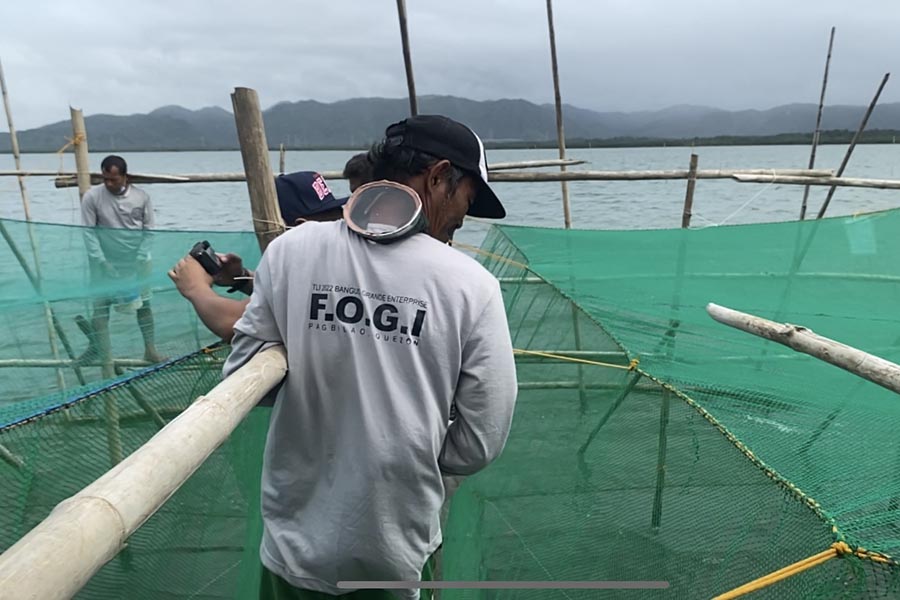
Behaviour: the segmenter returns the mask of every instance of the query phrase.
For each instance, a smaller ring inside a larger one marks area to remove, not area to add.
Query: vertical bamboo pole
[[[552,6],[552,0],[546,0],[546,6],[548,23],[554,93],[559,154],[559,159],[565,159],[565,140],[559,79]],[[571,225],[571,218],[567,182],[562,180],[561,185],[565,229],[569,229]],[[565,165],[560,165],[560,171],[566,171]]]
[[[825,95],[832,52],[835,31],[835,27],[831,27],[830,37],[819,103],[815,128],[813,136],[811,151],[808,168],[813,169],[815,162],[816,153],[821,131],[821,121],[824,104]],[[805,220],[805,216],[807,211],[807,205],[810,186],[808,185],[804,187],[800,216],[800,220]]]
[[[689,228],[692,215],[693,197],[696,184],[697,176],[698,155],[692,153],[690,159],[688,180],[682,218],[682,228]]]
[[[20,153],[16,130],[14,126],[8,94],[2,63],[0,61],[0,91],[2,91],[2,97],[9,130],[11,146],[16,170],[22,171]],[[29,200],[25,184],[25,177],[20,174],[17,178],[22,199],[24,213],[26,221],[31,221],[30,206]]]
[[[671,392],[664,388],[661,398],[655,490],[651,518],[651,528],[654,533],[658,533],[661,523],[663,494],[666,476],[667,436],[671,399]],[[677,259],[675,288],[671,305],[672,313],[669,323],[669,327],[663,338],[666,343],[666,356],[669,361],[674,357],[676,335],[680,322],[678,318],[681,290],[687,258],[687,244],[686,233],[683,232]],[[690,159],[688,181],[682,218],[682,230],[690,227],[698,161],[698,155],[692,153]]]
[[[81,199],[91,186],[90,172],[89,155],[85,124],[82,110],[70,107],[70,113],[73,130],[73,137],[72,142],[74,147],[79,193]]]
[[[552,0],[546,0],[546,5],[549,39],[554,96],[559,158],[565,160],[565,140],[560,89],[559,84],[558,67],[552,7]],[[561,181],[561,193],[564,216],[564,225],[566,229],[571,228],[571,218],[568,191],[568,182]],[[576,349],[580,351],[582,347],[581,335],[578,314],[578,308],[573,304],[571,308]],[[586,413],[587,407],[586,392],[583,379],[583,366],[578,366],[579,395],[582,414]],[[564,164],[559,167],[562,172],[567,171]]]
[[[418,114],[417,101],[411,58],[409,39],[407,25],[407,15],[406,11],[405,0],[397,0],[397,6],[402,46],[408,89],[410,109],[411,116],[415,116]]]
[[[871,102],[866,111],[857,131],[855,133],[835,177],[841,177],[858,142],[867,124],[869,118],[874,110],[878,100],[891,74],[886,72]],[[831,186],[824,202],[817,215],[817,219],[822,219],[838,186]]]
[[[72,141],[74,148],[79,192],[79,196],[82,201],[84,196],[91,188],[90,166],[86,128],[82,110],[70,107],[70,115],[72,123],[73,135]],[[106,430],[109,455],[111,464],[115,465],[122,461],[122,448],[119,409],[114,393],[108,393],[104,399],[104,409],[106,420]],[[101,371],[105,380],[115,377],[115,372],[112,357],[110,333],[107,326],[102,332],[93,331],[100,355]]]
[[[38,283],[40,288],[41,276],[41,265],[39,248],[31,220],[30,205],[25,182],[25,177],[20,175],[17,178],[20,191],[30,244]],[[0,63],[0,92],[2,96],[9,132],[12,151],[16,170],[22,171],[21,159],[16,130],[14,125],[2,63]],[[52,355],[55,360],[59,360],[59,351],[56,338],[54,335],[53,320],[49,303],[45,302],[43,307],[45,321],[47,326],[49,343]],[[62,368],[57,368],[55,372],[58,390],[63,391],[66,386]]]
[[[279,172],[282,176],[285,172],[285,162],[286,164],[285,148],[282,142],[279,147]]]
[[[261,250],[264,251],[268,244],[284,231],[283,223],[278,204],[273,175],[269,157],[264,125],[257,92],[253,89],[238,87],[231,95],[244,168],[249,192],[254,227]]]

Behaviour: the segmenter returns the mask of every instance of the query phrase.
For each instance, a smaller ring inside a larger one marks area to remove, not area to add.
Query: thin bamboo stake
[[[683,212],[682,219],[682,228],[689,228],[692,215],[693,197],[696,184],[697,174],[698,155],[692,153],[690,158],[689,169],[689,173]]]
[[[24,176],[17,177],[20,191],[25,219],[27,223],[27,229],[34,262],[34,266],[37,282],[42,282],[41,265],[39,248],[31,220],[30,205]],[[0,63],[0,92],[2,96],[9,132],[12,152],[16,169],[21,170],[21,159],[16,130],[14,124],[2,63]],[[59,350],[53,328],[53,322],[49,304],[44,302],[44,314],[51,353],[54,359],[59,359]],[[65,379],[61,369],[56,369],[57,388],[61,391],[66,388]]]
[[[781,344],[829,363],[892,391],[900,394],[900,366],[874,355],[819,335],[804,327],[785,323],[779,323],[710,303],[705,310],[716,321],[743,331]]]
[[[667,439],[667,428],[669,420],[671,393],[670,389],[664,389],[662,394],[660,410],[660,420],[658,438],[658,452],[656,472],[656,480],[653,505],[651,516],[651,527],[656,533],[661,526],[662,504],[666,473]]]
[[[9,132],[12,152],[16,170],[22,171],[20,152],[17,137],[17,133],[13,121],[6,83],[2,63],[0,61],[0,92],[2,96]],[[24,213],[26,221],[31,221],[30,206],[29,200],[25,184],[25,180],[24,176],[20,175],[17,177],[22,199]]]
[[[193,404],[129,457],[78,493],[57,505],[49,516],[0,556],[0,600],[31,598],[54,600],[72,598],[98,570],[121,550],[129,536],[151,517],[230,434],[264,395],[283,379],[286,369],[286,355],[281,346],[263,351]]]
[[[286,161],[285,150],[284,144],[282,143],[279,148],[279,172],[282,176],[285,172],[285,165]]]
[[[127,390],[141,410],[161,429],[165,427],[166,422],[147,399],[137,386],[135,381],[132,384],[126,387]],[[123,367],[116,367],[116,374],[121,376],[124,372]]]
[[[881,94],[891,74],[886,72],[860,124],[858,129],[854,135],[842,162],[835,176],[840,179],[857,143],[865,128],[869,118],[874,109]],[[826,211],[837,188],[833,186],[829,191],[825,200],[817,215],[817,219],[822,219]]]
[[[565,160],[565,140],[558,67],[552,7],[552,0],[546,0],[546,6],[551,57],[557,132],[559,155],[560,160]],[[567,230],[571,227],[571,218],[567,180],[561,180],[561,188],[564,217],[564,225]],[[566,170],[565,165],[561,165],[560,170],[563,174]]]
[[[407,15],[406,11],[405,0],[397,0],[398,15],[403,55],[406,74],[411,117],[418,115],[417,103],[417,99],[415,87],[414,76],[411,59],[411,55],[407,24]]]
[[[40,281],[32,271],[3,223],[2,219],[0,219],[0,237],[4,238],[33,288],[38,295],[42,294]],[[49,313],[50,319],[53,327],[56,333],[63,345],[70,359],[74,361],[75,356],[67,337],[55,313],[48,303],[45,302],[45,314]],[[79,366],[73,363],[72,367],[80,384],[84,384],[85,380]]]
[[[7,448],[4,445],[0,444],[0,459],[17,469],[21,469],[24,467],[24,463],[23,459],[13,453]]]
[[[689,179],[690,170],[602,171],[533,172],[529,171],[510,173],[506,171],[537,167],[581,164],[585,161],[561,161],[555,159],[535,162],[531,161],[500,163],[489,167],[489,180],[500,182],[531,182],[595,180],[613,181],[648,180],[670,180]],[[188,183],[245,182],[247,176],[243,173],[219,173],[167,175],[135,174],[128,174],[132,182],[145,184],[160,183],[173,184]],[[697,170],[697,179],[725,179],[740,175],[792,176],[825,178],[834,176],[834,170],[776,169],[724,169],[720,170]],[[74,174],[35,170],[25,171],[0,171],[0,177],[21,175],[40,177],[44,176],[55,177],[55,188],[75,187],[76,183]],[[326,180],[346,179],[341,171],[319,171]],[[101,174],[91,174],[92,181],[101,182]]]
[[[73,141],[75,155],[77,174],[77,182],[80,197],[83,198],[84,194],[90,189],[91,185],[89,154],[85,124],[82,110],[70,107],[70,112],[73,130]]]
[[[232,101],[243,163],[246,174],[254,226],[261,251],[264,251],[268,244],[284,231],[269,156],[262,114],[257,93],[253,89],[238,87],[232,94]]]
[[[814,168],[817,146],[819,141],[821,130],[821,122],[823,110],[829,70],[835,32],[835,26],[831,30],[820,97],[816,121],[811,148],[811,152],[808,167],[810,169]],[[804,189],[800,215],[800,220],[805,220],[809,190],[808,184]]]

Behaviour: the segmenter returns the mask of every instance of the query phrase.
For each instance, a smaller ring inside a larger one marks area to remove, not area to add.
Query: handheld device
[[[190,255],[201,264],[208,274],[214,277],[219,273],[222,267],[221,262],[215,252],[211,247],[208,241],[204,240],[196,243],[190,252]]]

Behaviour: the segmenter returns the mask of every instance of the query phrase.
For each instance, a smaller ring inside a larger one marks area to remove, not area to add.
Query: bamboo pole
[[[92,362],[80,363],[76,360],[50,359],[2,359],[0,362],[0,368],[61,368],[72,367],[76,365],[83,367],[102,367],[104,363],[96,361]],[[114,368],[145,368],[154,364],[138,359],[114,359],[112,361]]]
[[[407,83],[411,116],[415,116],[418,114],[417,101],[415,86],[407,24],[407,15],[406,11],[405,0],[397,0],[398,17],[401,36],[402,47]]]
[[[552,0],[546,0],[546,6],[551,56],[556,122],[559,156],[560,160],[565,160],[565,141],[564,128],[558,70],[558,65],[552,7]],[[564,225],[567,230],[571,227],[571,218],[567,180],[561,180],[561,188],[564,217]],[[565,165],[561,165],[560,170],[563,174],[566,170]]]
[[[25,464],[22,458],[13,453],[7,448],[4,445],[0,444],[0,460],[2,460],[11,466],[17,469],[22,469]]]
[[[816,153],[821,131],[821,122],[823,110],[829,70],[835,32],[835,26],[831,30],[820,97],[817,114],[816,122],[814,131],[808,168],[813,169],[815,163]],[[807,211],[807,202],[810,188],[808,184],[804,189],[801,207],[800,220],[805,220],[805,216]]]
[[[82,110],[70,107],[73,135],[72,142],[74,146],[79,194],[81,201],[91,187],[89,156],[86,129]],[[118,406],[115,397],[109,395],[104,400],[104,412],[106,419],[106,431],[108,448],[111,465],[119,464],[123,458]],[[112,379],[115,375],[111,352],[111,342],[108,327],[100,333],[95,332],[97,345],[99,350],[102,376],[106,379]]]
[[[121,550],[129,536],[157,511],[226,439],[261,398],[283,379],[286,369],[286,356],[282,346],[263,351],[205,395],[200,397],[180,415],[129,457],[78,493],[57,505],[49,516],[0,556],[0,600],[35,598],[50,600],[72,598],[98,570]]]
[[[775,322],[763,318],[710,303],[706,308],[708,314],[716,321],[743,331],[781,344],[829,363],[892,391],[900,394],[900,366],[874,355],[817,334],[802,326]]]
[[[864,131],[869,118],[874,109],[881,94],[891,74],[886,72],[860,124],[858,129],[854,135],[842,162],[836,174],[837,179],[841,177],[862,133]],[[817,215],[817,219],[822,219],[826,211],[837,188],[832,186],[828,193],[824,202]]]
[[[273,175],[270,162],[262,114],[257,93],[254,89],[237,87],[232,95],[234,113],[249,193],[254,226],[261,251],[264,251],[268,244],[284,231],[284,227],[278,204]]]
[[[0,219],[0,237],[4,238],[11,250],[14,256],[19,263],[36,294],[40,295],[42,294],[40,281],[32,271],[24,257],[19,250],[4,224]],[[59,321],[49,303],[45,302],[45,315],[49,314],[52,325],[70,360],[74,361],[75,357],[72,348],[64,331]],[[78,364],[71,364],[72,367],[80,384],[84,386],[85,380]]]
[[[689,228],[692,215],[693,197],[696,184],[697,174],[698,155],[692,153],[690,159],[689,173],[683,212],[682,219],[682,228]]]
[[[80,197],[83,198],[84,194],[90,189],[91,185],[89,154],[85,124],[82,110],[70,107],[70,113],[73,131],[73,137],[72,142],[74,146],[75,157],[77,173],[77,182]]]
[[[138,406],[157,426],[160,429],[165,428],[166,422],[137,386],[136,382],[131,383],[133,384],[126,386],[127,391]],[[124,368],[115,366],[116,374],[120,376],[124,374]]]
[[[523,161],[518,161],[494,163],[488,166],[488,171],[495,171],[545,167],[572,166],[584,164],[588,161],[583,160],[567,158],[562,159],[547,159]]]
[[[282,176],[285,172],[286,154],[284,144],[282,143],[279,148],[279,172]]]
[[[42,279],[40,255],[39,248],[31,219],[30,204],[24,177],[20,175],[17,179],[20,191],[25,219],[27,223],[27,230],[33,258],[36,277],[39,285]],[[11,149],[13,154],[16,170],[21,170],[21,159],[16,130],[13,121],[11,107],[3,69],[0,62],[0,92],[2,96],[10,137]],[[49,304],[45,302],[43,308],[51,353],[54,359],[59,359],[59,350],[53,327],[53,319]],[[62,370],[57,368],[55,372],[58,390],[63,391],[66,387],[65,380]]]
[[[500,163],[489,167],[489,180],[500,182],[531,182],[595,180],[615,181],[646,180],[672,180],[689,179],[690,170],[603,171],[531,172],[507,173],[506,171],[537,167],[581,164],[585,161],[555,160]],[[135,174],[129,173],[129,180],[135,183],[151,184],[156,183],[174,184],[187,183],[246,182],[245,173],[218,173],[169,175]],[[819,178],[826,178],[834,176],[833,170],[778,169],[726,169],[722,170],[697,170],[696,179],[721,179],[732,178],[737,175],[761,175],[783,177],[793,176]],[[76,183],[74,174],[54,171],[8,171],[0,171],[0,177],[22,175],[39,177],[43,176],[54,177],[55,188],[75,187]],[[321,175],[327,180],[345,179],[341,171],[321,171]],[[92,181],[101,182],[103,177],[99,174],[92,174]],[[797,181],[802,184],[806,181]]]
[[[0,61],[0,94],[1,92],[9,131],[12,154],[13,154],[15,167],[17,171],[22,171],[20,152],[17,137],[17,133],[13,121],[6,83],[2,63]],[[17,178],[23,205],[23,208],[26,221],[31,221],[30,206],[24,176],[20,175]]]
[[[791,184],[811,186],[850,187],[858,187],[876,189],[900,189],[900,180],[890,180],[859,178],[831,177],[774,176],[766,175],[757,175],[735,174],[730,178],[743,183],[770,183]]]

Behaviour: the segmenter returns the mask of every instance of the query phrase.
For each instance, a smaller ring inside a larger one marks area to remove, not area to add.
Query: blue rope
[[[112,381],[104,386],[87,391],[80,395],[67,399],[60,403],[43,408],[27,416],[19,417],[12,421],[0,425],[0,433],[17,426],[23,425],[64,409],[67,409],[77,404],[106,392],[122,387],[134,381],[148,376],[175,365],[224,346],[224,342],[218,342],[204,348],[163,362]]]

